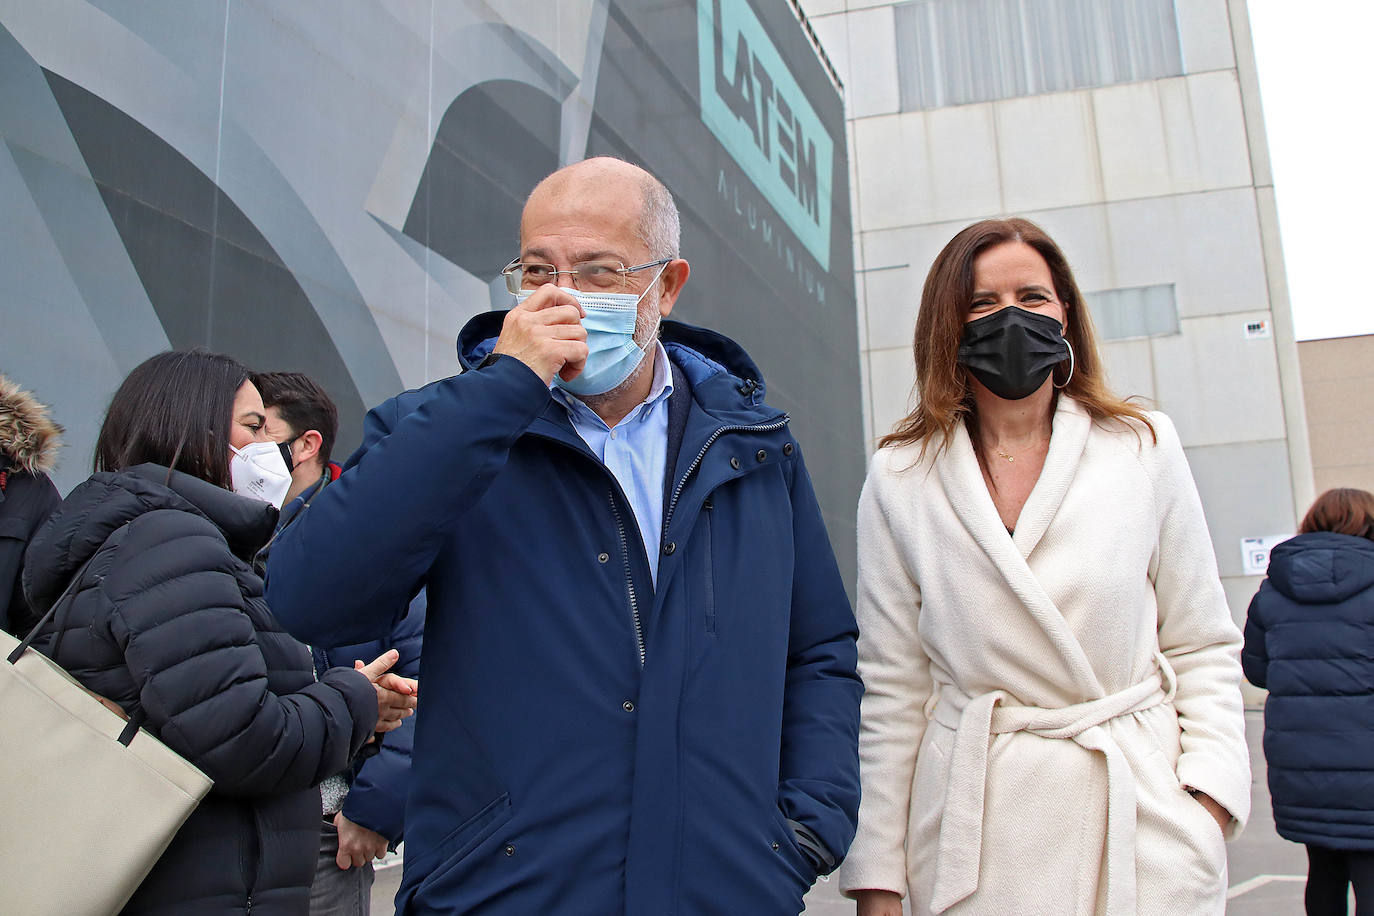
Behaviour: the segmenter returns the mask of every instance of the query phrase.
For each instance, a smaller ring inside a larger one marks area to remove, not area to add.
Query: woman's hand
[[[366,665],[360,660],[354,661],[355,668],[368,677],[376,690],[378,701],[378,719],[375,732],[384,733],[399,727],[403,719],[413,714],[417,704],[418,684],[416,680],[389,673],[389,669],[399,660],[399,653],[393,648]]]
[[[859,890],[854,892],[856,903],[856,916],[903,916],[901,896],[894,892],[883,890]]]
[[[1224,834],[1231,819],[1230,813],[1209,795],[1199,790],[1194,790],[1189,793],[1198,802],[1211,814]]]

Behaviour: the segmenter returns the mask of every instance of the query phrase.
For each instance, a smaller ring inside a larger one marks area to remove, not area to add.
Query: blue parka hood
[[[1321,531],[1301,535],[1279,544],[1271,553],[1268,575],[1275,588],[1294,600],[1307,603],[1330,603],[1342,601],[1374,585],[1374,541],[1356,536]]]
[[[722,334],[674,320],[664,319],[660,327],[660,340],[674,362],[686,375],[698,403],[712,403],[714,415],[731,422],[758,422],[757,409],[764,404],[766,389],[760,369],[742,347]],[[465,371],[475,369],[493,350],[508,310],[496,310],[480,314],[469,320],[460,333],[457,341],[458,357]],[[722,413],[721,406],[734,406],[751,415],[734,417]],[[720,389],[727,385],[734,385],[737,396],[731,397]],[[777,411],[765,408],[768,416],[777,416]]]

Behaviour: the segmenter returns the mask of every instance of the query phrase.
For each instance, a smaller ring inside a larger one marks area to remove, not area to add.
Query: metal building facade
[[[853,510],[864,469],[844,116],[839,91],[789,3],[778,0],[492,0],[482,3],[177,0],[2,0],[0,8],[0,195],[6,215],[0,274],[0,368],[50,403],[69,435],[57,482],[64,491],[85,476],[103,407],[123,375],[143,358],[168,347],[202,346],[230,353],[254,368],[305,370],[326,385],[342,408],[341,451],[357,443],[364,410],[399,391],[457,371],[453,340],[467,317],[510,302],[497,273],[517,252],[518,210],[535,181],[561,164],[604,153],[639,162],[663,179],[678,200],[692,277],[673,317],[721,330],[744,345],[762,368],[772,402],[792,412],[847,579],[853,572]]]

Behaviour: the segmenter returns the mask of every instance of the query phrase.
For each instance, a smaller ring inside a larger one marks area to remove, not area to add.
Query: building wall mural
[[[232,354],[255,368],[304,370],[324,383],[341,407],[340,457],[358,442],[364,410],[399,391],[457,371],[454,337],[472,314],[510,305],[498,270],[516,254],[519,207],[535,182],[558,165],[605,153],[641,163],[665,180],[683,211],[683,252],[694,273],[674,316],[738,338],[762,367],[772,401],[793,413],[847,577],[853,572],[853,511],[864,470],[844,106],[786,0],[490,0],[486,2],[269,0],[0,0],[0,196],[5,212],[0,278],[0,368],[49,402],[69,432],[57,483],[65,490],[85,477],[103,408],[124,373],[166,347],[202,346]]]

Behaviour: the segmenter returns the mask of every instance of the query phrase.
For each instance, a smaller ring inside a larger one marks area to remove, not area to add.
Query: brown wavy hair
[[[1156,431],[1141,408],[1113,394],[1106,384],[1089,313],[1062,250],[1037,224],[1022,218],[982,220],[967,227],[954,236],[935,259],[925,281],[914,336],[917,401],[915,408],[878,442],[879,448],[921,443],[922,453],[937,435],[943,449],[962,420],[976,432],[977,417],[970,372],[956,360],[974,290],[974,260],[986,250],[1008,242],[1022,241],[1036,250],[1047,262],[1058,298],[1069,316],[1066,338],[1073,349],[1075,366],[1064,392],[1078,401],[1095,421],[1131,419],[1145,425],[1156,442]],[[1055,368],[1054,377],[1058,380],[1062,370]]]
[[[1356,536],[1374,540],[1374,494],[1361,489],[1351,488],[1334,488],[1324,492],[1316,499],[1304,517],[1299,527],[1299,534],[1326,531]]]

